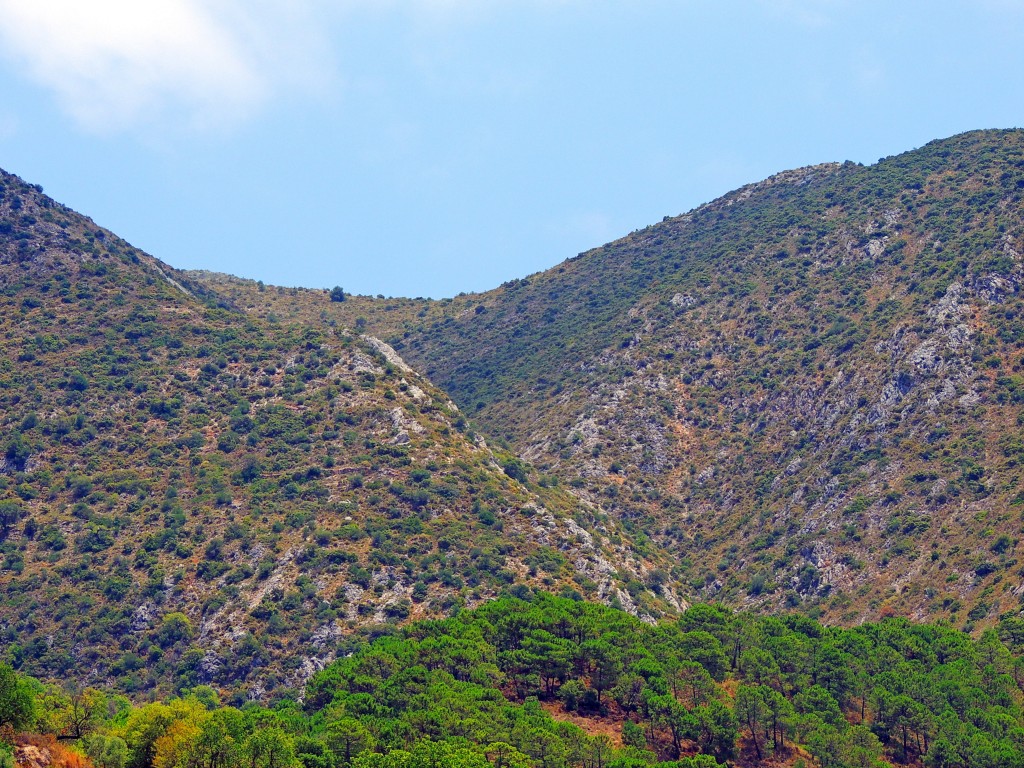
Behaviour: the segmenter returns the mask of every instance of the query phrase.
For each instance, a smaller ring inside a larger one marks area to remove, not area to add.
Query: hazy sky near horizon
[[[1024,0],[673,0],[90,0],[0,0],[0,165],[175,267],[223,271],[279,285],[340,286],[353,293],[440,297],[493,288],[784,169],[834,160],[874,161],[968,129],[1024,125]]]

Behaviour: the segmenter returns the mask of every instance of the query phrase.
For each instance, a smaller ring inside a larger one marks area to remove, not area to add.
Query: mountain
[[[771,610],[793,605],[845,624],[896,614],[982,626],[1021,608],[1018,550],[1024,512],[1024,349],[1021,255],[1024,251],[1024,131],[968,132],[867,166],[846,162],[787,171],[493,291],[438,301],[351,296],[334,302],[327,292],[274,289],[203,272],[194,279],[223,294],[252,316],[360,328],[383,338],[447,392],[487,438],[529,460],[536,483],[559,483],[621,523],[635,540],[666,552],[675,562],[667,580],[679,580],[696,596]]]
[[[493,597],[539,589],[620,606],[647,620],[684,607],[688,599],[715,599],[768,612],[790,606],[844,625],[896,614],[982,628],[1020,609],[1018,558],[1024,503],[1024,304],[1022,297],[1024,131],[981,131],[942,140],[873,165],[829,164],[786,172],[493,291],[438,301],[348,296],[339,291],[284,289],[210,273],[176,271],[8,174],[0,174],[0,451],[0,634],[8,657],[19,670],[51,678],[70,676],[136,693],[212,683],[243,699],[279,696],[361,642],[409,619],[442,616]]]
[[[0,469],[0,639],[13,666],[28,673],[154,695],[207,682],[233,692],[239,701],[293,690],[363,636],[387,633],[405,619],[443,615],[501,594],[539,588],[618,605],[649,618],[681,606],[669,588],[647,589],[642,583],[667,561],[655,548],[638,549],[617,523],[590,503],[558,487],[528,486],[521,461],[467,432],[466,420],[450,399],[379,340],[330,324],[300,325],[247,315],[220,293],[150,257],[13,176],[0,173],[0,418],[4,427]]]

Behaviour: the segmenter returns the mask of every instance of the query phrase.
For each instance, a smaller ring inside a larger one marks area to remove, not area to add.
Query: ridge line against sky
[[[0,0],[0,89],[0,164],[176,267],[214,269],[283,285],[344,286],[352,292],[439,296],[494,287],[789,167],[850,159],[866,163],[971,128],[1021,126],[1024,1],[905,3],[791,0],[584,2],[580,0],[249,0],[94,0]]]

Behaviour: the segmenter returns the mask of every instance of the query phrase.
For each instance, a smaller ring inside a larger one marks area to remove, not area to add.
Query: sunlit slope
[[[1024,180],[1024,132],[973,131],[871,165],[829,164],[786,172],[491,292],[438,302],[356,297],[333,303],[325,292],[289,292],[237,282],[228,292],[258,314],[270,312],[379,333],[448,393],[492,440],[503,441],[537,466],[538,476],[553,476],[677,558],[674,574],[700,595],[773,607],[784,604],[809,606],[845,623],[890,613],[949,618],[971,626],[1018,607],[1017,553],[1024,506],[1022,434],[1024,307],[1020,297]]]
[[[517,460],[465,435],[464,420],[454,403],[380,341],[338,329],[277,323],[243,314],[226,300],[8,175],[0,176],[0,415],[4,431],[0,480],[0,621],[4,648],[17,667],[37,675],[99,680],[132,692],[208,683],[263,694],[300,683],[338,653],[353,629],[451,611],[510,590],[540,587],[624,606],[641,615],[659,613],[677,601],[664,589],[658,598],[642,584],[657,563],[637,553],[614,521],[562,490],[526,487]]]

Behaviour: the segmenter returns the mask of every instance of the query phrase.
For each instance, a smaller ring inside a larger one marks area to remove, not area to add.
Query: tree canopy
[[[12,731],[34,728],[74,742],[100,768],[230,768],[413,768],[443,766],[511,768],[639,768],[650,765],[710,768],[737,760],[813,764],[826,768],[872,768],[897,763],[939,768],[1011,768],[1024,765],[1024,721],[1020,622],[1012,617],[976,639],[948,626],[891,619],[850,628],[828,627],[799,615],[757,617],[701,604],[655,626],[604,605],[533,593],[527,599],[503,598],[443,620],[415,623],[360,646],[311,678],[302,703],[282,699],[269,708],[253,701],[240,707],[224,706],[210,687],[182,688],[178,698],[133,706],[125,698],[93,689],[47,687],[0,665],[0,722]]]

